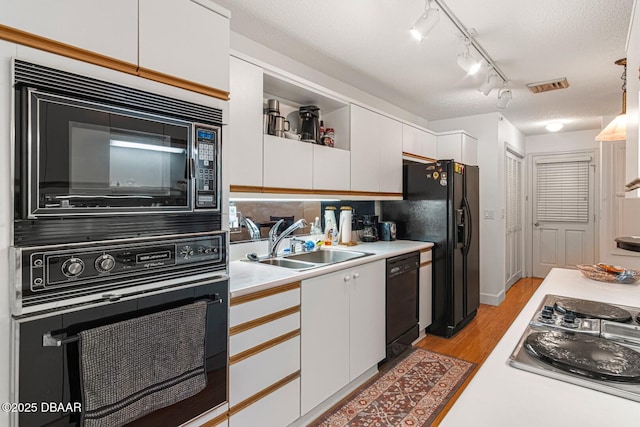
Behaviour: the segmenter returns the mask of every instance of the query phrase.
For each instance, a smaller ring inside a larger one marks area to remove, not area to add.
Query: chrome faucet
[[[268,255],[271,257],[275,257],[277,254],[277,250],[279,245],[284,238],[291,234],[298,229],[303,228],[307,226],[307,221],[303,219],[298,220],[286,229],[279,235],[277,235],[277,231],[280,226],[285,220],[281,219],[269,230],[268,249]]]
[[[260,229],[251,219],[244,217],[243,217],[241,221],[241,225],[243,222],[249,233],[250,239],[253,240],[260,240],[261,238]]]

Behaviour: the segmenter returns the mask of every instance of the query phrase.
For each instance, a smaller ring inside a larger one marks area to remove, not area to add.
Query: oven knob
[[[108,272],[112,270],[115,266],[115,261],[114,257],[108,254],[104,254],[97,258],[94,263],[96,270],[102,273]]]
[[[61,268],[64,275],[68,277],[76,277],[80,275],[84,270],[84,262],[79,258],[72,257],[68,259],[63,263]]]
[[[194,251],[192,247],[190,246],[183,246],[180,250],[180,254],[184,259],[188,259],[194,255]]]

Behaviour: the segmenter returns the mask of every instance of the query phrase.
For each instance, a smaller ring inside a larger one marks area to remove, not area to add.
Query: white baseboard
[[[505,298],[505,292],[503,289],[498,295],[482,293],[480,295],[480,303],[489,305],[498,306]]]

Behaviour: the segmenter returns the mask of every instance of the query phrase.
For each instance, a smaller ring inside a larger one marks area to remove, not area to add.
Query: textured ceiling
[[[613,63],[625,55],[625,44],[634,0],[443,0],[464,26],[477,32],[476,39],[508,78],[514,99],[506,110],[496,110],[496,91],[486,97],[477,90],[484,77],[468,76],[455,64],[462,45],[455,28],[442,13],[438,25],[422,43],[416,42],[407,31],[424,9],[424,0],[215,0],[218,4],[230,10],[232,30],[309,66],[429,120],[434,120],[499,111],[526,135],[545,133],[544,126],[549,120],[565,122],[565,131],[600,128],[600,116],[613,116],[621,111],[621,68]],[[563,77],[569,80],[570,88],[534,95],[524,85]]]

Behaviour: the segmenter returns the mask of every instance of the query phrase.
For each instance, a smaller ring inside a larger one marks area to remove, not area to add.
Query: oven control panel
[[[168,239],[156,239],[114,244],[70,245],[64,248],[22,248],[22,282],[23,293],[37,293],[72,286],[89,286],[93,284],[116,283],[138,277],[145,276],[160,278],[165,274],[187,274],[204,270],[226,270],[226,232],[218,232],[203,236]]]

